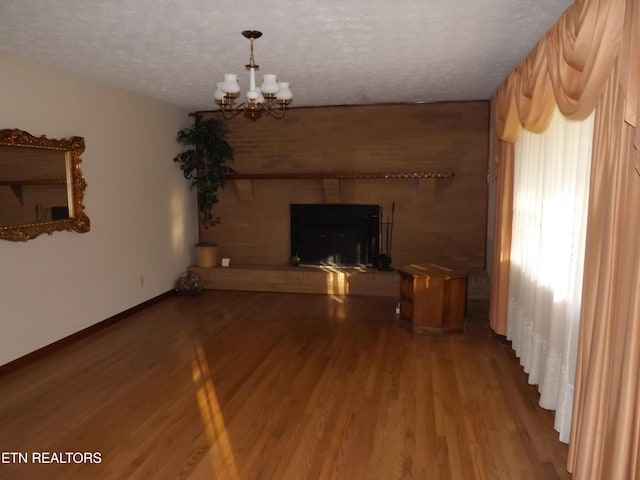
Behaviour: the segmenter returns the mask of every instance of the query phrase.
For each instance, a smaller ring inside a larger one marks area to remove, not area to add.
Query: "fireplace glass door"
[[[374,267],[379,251],[379,235],[380,207],[376,205],[342,204],[291,204],[291,255],[300,265],[307,266],[368,267]]]

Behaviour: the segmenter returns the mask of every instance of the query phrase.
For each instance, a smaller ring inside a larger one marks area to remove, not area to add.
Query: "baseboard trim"
[[[0,377],[1,377],[20,369],[29,364],[50,354],[55,351],[106,328],[166,298],[175,294],[175,290],[172,289],[104,320],[83,329],[25,355],[0,366]]]

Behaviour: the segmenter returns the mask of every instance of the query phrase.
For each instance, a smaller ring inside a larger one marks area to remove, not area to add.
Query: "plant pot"
[[[217,265],[218,253],[218,246],[214,244],[199,243],[195,245],[196,264],[198,267],[207,268],[214,267]]]

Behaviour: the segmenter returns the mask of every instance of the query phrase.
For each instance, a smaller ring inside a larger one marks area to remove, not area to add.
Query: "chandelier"
[[[236,74],[224,74],[224,80],[217,83],[217,88],[214,94],[215,102],[220,106],[224,119],[231,119],[243,112],[247,118],[255,121],[265,114],[277,119],[283,119],[286,107],[292,101],[292,93],[287,82],[278,82],[275,74],[263,74],[263,82],[260,87],[256,87],[256,71],[259,67],[254,60],[254,40],[262,36],[262,32],[254,30],[247,30],[242,32],[243,36],[250,40],[250,52],[249,63],[245,66],[249,73],[249,89],[246,94],[246,101],[236,105],[236,101],[240,92],[240,88]]]

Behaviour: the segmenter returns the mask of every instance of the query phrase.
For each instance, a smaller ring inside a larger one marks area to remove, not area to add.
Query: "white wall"
[[[81,166],[88,185],[84,203],[91,222],[91,231],[85,234],[63,231],[24,242],[0,241],[0,365],[8,362],[170,290],[179,274],[192,262],[192,246],[197,238],[195,196],[171,159],[181,150],[175,139],[177,131],[191,123],[186,110],[75,75],[0,53],[0,128],[19,128],[35,135],[46,135],[51,138],[64,138],[75,135],[84,137],[86,145]]]

